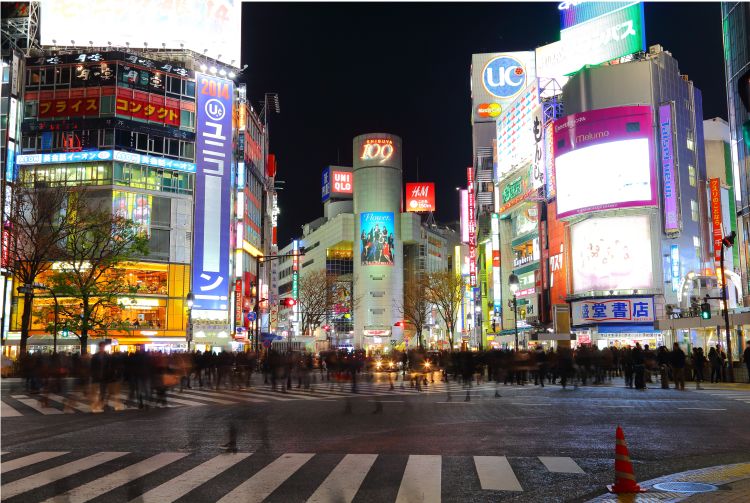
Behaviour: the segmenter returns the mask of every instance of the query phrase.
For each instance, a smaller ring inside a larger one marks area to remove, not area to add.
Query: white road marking
[[[635,408],[635,406],[633,405],[599,405],[595,407],[606,408]]]
[[[581,474],[585,473],[573,459],[569,457],[544,457],[540,456],[539,459],[551,473],[566,473]]]
[[[125,456],[128,452],[100,452],[93,455],[53,468],[26,477],[1,486],[0,491],[4,500],[26,492],[78,473],[120,457]]]
[[[307,501],[309,503],[325,503],[333,501],[350,503],[354,498],[359,488],[367,474],[377,458],[377,454],[347,454],[328,476]]]
[[[247,402],[258,403],[266,403],[266,401],[259,398],[255,398],[250,396],[246,393],[234,391],[219,391],[216,393],[220,396],[224,395],[234,400],[239,400]]]
[[[178,499],[199,486],[250,456],[252,453],[241,453],[237,454],[221,454],[170,480],[132,500],[131,503],[170,503]]]
[[[368,402],[373,402],[378,403],[376,402],[383,403],[404,403],[404,400],[368,400]]]
[[[524,491],[507,459],[505,456],[474,456],[475,466],[480,480],[481,488],[485,490]]]
[[[441,456],[437,455],[410,455],[401,482],[396,500],[396,503],[411,503],[420,502],[439,503],[441,500]]]
[[[281,456],[258,472],[220,499],[218,503],[260,503],[302,466],[314,456],[314,454],[302,453],[288,453]]]
[[[1,405],[0,410],[0,417],[15,417],[22,416],[23,414],[4,402],[0,402]]]
[[[83,485],[57,496],[48,499],[43,503],[53,503],[57,501],[64,501],[68,503],[84,503],[112,490],[144,476],[165,466],[186,456],[188,453],[161,453],[156,455]]]
[[[68,403],[70,407],[85,413],[89,413],[93,411],[90,406],[80,401],[82,394],[78,393],[75,393],[76,397],[76,401],[68,399]],[[56,394],[49,394],[50,399],[60,403],[65,404],[66,398]]]
[[[687,408],[678,408],[678,410],[693,410],[714,411],[724,411],[728,409],[723,408],[707,408],[693,407],[689,407]]]
[[[174,402],[180,403],[181,397],[190,398],[197,400],[202,400],[222,404],[237,404],[237,402],[232,400],[228,400],[212,397],[213,393],[202,391],[191,390],[193,391],[183,391],[180,395],[176,395],[173,393],[168,393],[168,400],[175,399]]]
[[[5,462],[0,465],[0,472],[5,473],[34,464],[54,458],[68,453],[70,451],[45,451],[43,452],[39,452]]]
[[[556,404],[548,403],[524,403],[512,402],[509,404],[514,405],[520,405],[539,406],[551,406]]]
[[[40,401],[36,399],[32,398],[17,398],[15,399],[31,408],[32,408],[45,415],[62,414],[63,411],[53,407],[43,407]]]

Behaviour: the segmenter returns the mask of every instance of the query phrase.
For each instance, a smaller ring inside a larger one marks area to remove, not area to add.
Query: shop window
[[[100,115],[110,114],[114,114],[115,110],[115,96],[102,96],[100,99]]]
[[[170,227],[171,223],[171,199],[163,197],[154,196],[152,199],[152,225],[159,226]]]
[[[187,110],[180,110],[180,128],[183,129],[193,130],[195,126],[195,113]]]
[[[183,87],[182,94],[183,96],[195,99],[195,82],[187,80],[182,80]]]
[[[41,75],[43,70],[39,68],[32,68],[27,71],[27,75],[26,86],[29,87],[38,87],[41,81]]]
[[[181,153],[180,151],[180,158],[185,159],[191,161],[195,159],[194,150],[194,143],[190,142],[182,141],[180,144]]]

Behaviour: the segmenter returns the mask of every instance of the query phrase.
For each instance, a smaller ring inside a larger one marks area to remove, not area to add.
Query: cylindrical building
[[[401,223],[402,185],[401,138],[385,133],[371,133],[355,137],[353,141],[354,207],[355,240],[354,251],[355,346],[365,347],[393,336],[399,338],[403,335],[400,329],[393,333],[395,323],[401,318],[398,310],[403,298],[403,266],[397,262],[402,260]]]

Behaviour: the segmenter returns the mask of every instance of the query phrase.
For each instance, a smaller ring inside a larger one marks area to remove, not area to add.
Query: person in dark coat
[[[675,380],[675,388],[684,391],[685,389],[685,375],[686,355],[677,342],[673,343],[673,349],[671,353],[671,363],[674,382]]]

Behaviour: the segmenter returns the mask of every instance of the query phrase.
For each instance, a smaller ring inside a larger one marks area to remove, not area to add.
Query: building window
[[[688,130],[687,133],[687,137],[686,141],[687,145],[687,148],[692,151],[694,150],[694,135],[692,131]]]
[[[691,187],[695,187],[696,185],[696,178],[695,167],[692,165],[688,165],[688,169],[689,183]]]
[[[691,200],[690,202],[691,208],[691,217],[693,221],[697,222],[699,219],[699,213],[698,204],[695,200]]]

